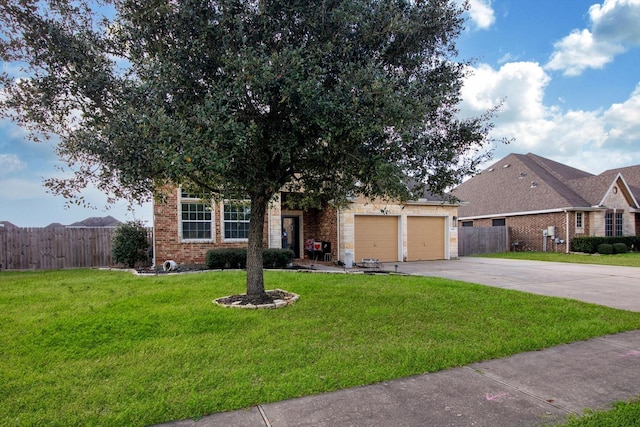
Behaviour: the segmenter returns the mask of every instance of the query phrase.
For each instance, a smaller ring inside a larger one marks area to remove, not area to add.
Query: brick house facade
[[[571,238],[585,236],[635,236],[640,230],[640,165],[606,171],[597,176],[532,154],[523,155],[511,154],[462,184],[453,191],[454,195],[465,203],[459,209],[460,226],[486,227],[496,225],[508,226],[511,249],[518,251],[541,251],[570,252]]]
[[[222,234],[222,228],[214,225],[221,225],[222,212],[219,204],[214,203],[211,207],[212,223],[212,236],[209,240],[187,239],[183,238],[180,227],[181,222],[180,193],[179,189],[170,189],[165,194],[164,202],[155,202],[153,207],[154,229],[154,264],[161,263],[166,260],[174,260],[180,264],[204,264],[206,253],[209,249],[228,247],[246,247],[246,243],[242,241],[225,241]],[[266,233],[262,243],[267,246],[267,235]],[[266,221],[264,230],[268,230]]]
[[[264,248],[281,248],[285,246],[293,250],[298,258],[313,257],[320,260],[343,261],[349,252],[357,258],[356,248],[363,253],[368,250],[355,240],[363,235],[355,232],[355,218],[387,217],[396,219],[395,234],[383,238],[379,245],[396,244],[397,250],[387,261],[402,261],[412,258],[407,255],[408,217],[435,218],[436,234],[439,240],[437,246],[442,249],[433,256],[439,259],[457,258],[457,235],[454,228],[458,205],[445,203],[437,198],[428,198],[404,204],[379,204],[364,200],[355,200],[348,208],[338,209],[325,202],[319,209],[293,209],[283,202],[287,197],[287,193],[280,193],[270,204],[266,215],[263,242]],[[230,209],[234,202],[215,202],[205,206],[183,194],[178,188],[167,189],[164,201],[154,203],[154,264],[158,265],[167,260],[172,260],[179,264],[201,264],[205,262],[206,253],[209,249],[232,247],[246,247],[247,239],[241,234],[244,226],[241,209]],[[305,245],[309,242],[322,242],[322,253],[305,251]],[[376,251],[372,249],[371,255],[376,256]]]

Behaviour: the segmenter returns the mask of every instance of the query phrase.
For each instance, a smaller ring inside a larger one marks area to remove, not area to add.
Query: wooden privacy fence
[[[0,270],[22,270],[96,267],[112,266],[111,243],[115,228],[111,227],[86,227],[26,228],[10,228],[0,227]],[[148,240],[151,246],[153,239],[152,228],[148,230]]]
[[[491,227],[458,227],[458,252],[459,256],[489,253],[506,252],[510,250],[509,245],[509,238],[508,227],[504,226],[495,226]]]

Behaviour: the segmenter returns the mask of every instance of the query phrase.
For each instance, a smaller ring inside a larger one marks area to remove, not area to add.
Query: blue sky
[[[596,174],[608,169],[640,164],[640,4],[640,0],[472,0],[466,27],[457,42],[461,59],[475,59],[464,87],[461,115],[476,115],[502,102],[502,109],[494,119],[493,137],[514,140],[511,144],[494,146],[494,161],[510,153],[534,153]],[[130,212],[124,202],[104,210],[106,196],[93,188],[82,193],[97,209],[93,210],[75,206],[65,209],[65,199],[48,194],[42,184],[44,178],[64,174],[55,167],[62,164],[56,158],[52,144],[37,144],[26,140],[26,133],[8,121],[0,121],[0,221],[9,221],[19,226],[44,226],[53,222],[68,224],[93,216],[111,215],[121,220],[141,219],[150,225],[152,220],[151,204],[146,204]]]

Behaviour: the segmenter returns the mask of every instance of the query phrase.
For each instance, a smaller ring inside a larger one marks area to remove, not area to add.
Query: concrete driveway
[[[640,312],[640,268],[531,261],[468,257],[463,257],[457,260],[398,263],[398,272],[446,278],[545,295],[569,298],[621,309]],[[392,270],[393,266],[385,262],[385,269]]]

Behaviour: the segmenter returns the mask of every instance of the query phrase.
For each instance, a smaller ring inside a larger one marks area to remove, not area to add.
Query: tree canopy
[[[449,0],[100,0],[7,0],[0,5],[0,54],[3,61],[22,65],[25,74],[19,79],[4,73],[0,112],[30,129],[33,137],[58,135],[57,155],[75,171],[71,178],[47,180],[50,190],[71,198],[90,183],[120,199],[147,200],[168,184],[181,185],[194,194],[251,199],[247,278],[247,293],[263,293],[261,249],[264,218],[268,202],[284,187],[301,194],[308,204],[322,197],[340,204],[353,195],[406,199],[425,188],[437,195],[458,183],[484,160],[490,114],[461,120],[456,113],[467,64],[456,60],[455,40],[464,26],[463,7]],[[405,186],[408,177],[418,188]]]

